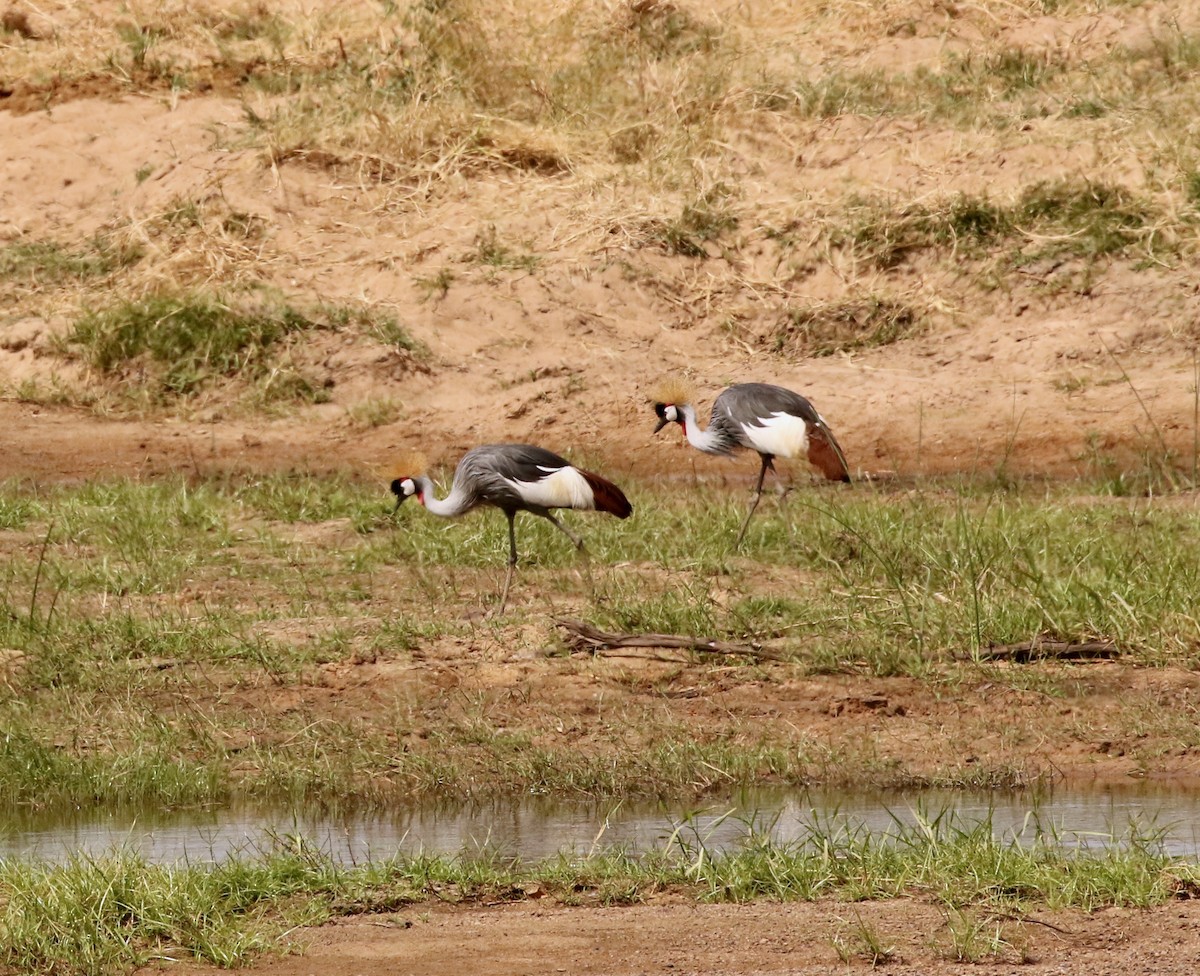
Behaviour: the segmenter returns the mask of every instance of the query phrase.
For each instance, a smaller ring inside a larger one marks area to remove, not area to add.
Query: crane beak
[[[668,405],[663,403],[655,403],[654,408],[655,412],[658,417],[658,421],[654,430],[655,435],[664,428],[672,420],[667,416]]]
[[[390,490],[397,496],[397,501],[392,513],[394,515],[399,511],[400,507],[408,496],[405,493],[401,487],[402,483],[402,479],[395,479],[390,486]]]

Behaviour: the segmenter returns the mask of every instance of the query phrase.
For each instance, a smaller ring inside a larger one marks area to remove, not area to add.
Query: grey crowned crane
[[[568,537],[580,551],[584,541],[560,522],[551,509],[566,508],[603,511],[624,519],[632,513],[632,506],[618,487],[597,474],[575,467],[561,457],[543,448],[520,444],[498,444],[476,447],[467,452],[458,463],[449,493],[442,500],[435,497],[433,481],[427,476],[424,457],[411,454],[400,466],[390,485],[391,492],[397,496],[396,511],[408,497],[413,497],[432,513],[444,517],[454,517],[485,504],[498,508],[507,516],[509,536],[509,560],[499,611],[504,611],[517,558],[514,518],[517,511],[526,511],[548,520]]]
[[[849,468],[843,453],[828,425],[806,398],[786,388],[764,383],[741,383],[728,388],[716,397],[707,431],[700,429],[690,393],[682,385],[673,385],[661,391],[653,407],[658,417],[655,433],[671,422],[679,423],[687,440],[693,447],[710,454],[730,456],[742,448],[752,449],[760,455],[761,465],[754,499],[740,529],[734,548],[739,547],[760,498],[767,469],[774,470],[773,460],[776,456],[788,458],[804,455],[829,480],[850,482]]]

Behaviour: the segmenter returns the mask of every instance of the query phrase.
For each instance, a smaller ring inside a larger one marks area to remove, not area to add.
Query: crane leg
[[[590,559],[584,544],[582,537],[576,535],[551,513],[547,512],[545,517],[567,536],[573,543],[582,556],[590,596],[593,600],[595,596],[595,587],[591,569]]]
[[[515,513],[511,512],[506,512],[509,534],[509,556],[506,575],[502,592],[498,614],[502,614],[506,607],[510,588],[517,560],[517,551],[515,537],[514,519]]]
[[[735,551],[739,548],[746,532],[750,520],[760,500],[765,476],[768,469],[773,469],[773,458],[768,455],[761,455],[762,464],[759,474],[754,498],[742,524],[734,545]]]
[[[584,551],[584,543],[582,538],[571,531],[557,518],[553,514],[548,512],[545,517],[569,538],[578,550]]]

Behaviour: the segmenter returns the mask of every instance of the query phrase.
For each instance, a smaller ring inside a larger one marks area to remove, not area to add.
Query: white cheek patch
[[[673,405],[667,405],[664,410],[664,418],[670,422],[677,422],[679,419],[678,409]]]
[[[405,496],[411,496],[416,493],[416,483],[411,479],[406,479],[401,483],[401,488]]]
[[[768,418],[760,418],[761,426],[743,424],[742,429],[754,449],[762,453],[788,458],[804,455],[807,450],[808,440],[807,423],[802,419],[786,413],[776,413]]]
[[[530,482],[515,480],[509,481],[527,503],[546,508],[566,508],[589,509],[594,508],[594,495],[590,486],[580,472],[573,467],[549,468],[539,466],[540,470],[547,472],[546,476],[538,481]]]

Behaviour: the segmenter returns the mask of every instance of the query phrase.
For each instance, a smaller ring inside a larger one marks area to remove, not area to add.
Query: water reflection
[[[703,804],[650,804],[627,801],[564,804],[544,797],[498,800],[485,804],[399,806],[395,809],[328,813],[241,803],[223,809],[168,811],[145,809],[90,810],[46,813],[0,810],[0,856],[58,861],[77,853],[102,854],[118,848],[135,851],[155,862],[209,862],[270,849],[274,837],[298,834],[341,862],[359,863],[403,851],[458,854],[487,848],[528,860],[619,845],[634,852],[661,847],[671,841],[702,842],[711,849],[730,849],[744,840],[751,826],[782,841],[804,841],[813,826],[886,833],[940,816],[962,828],[988,822],[996,836],[1030,842],[1039,834],[1055,836],[1062,845],[1100,847],[1148,836],[1167,853],[1179,856],[1200,854],[1200,790],[1145,783],[1135,785],[1058,789],[1044,793],[967,793],[944,791],[869,793],[758,789]]]

